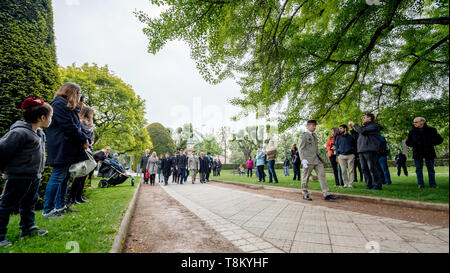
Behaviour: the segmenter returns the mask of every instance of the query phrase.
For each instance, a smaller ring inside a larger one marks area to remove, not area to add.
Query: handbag
[[[79,162],[71,165],[69,169],[69,171],[74,178],[86,176],[91,172],[97,167],[97,163],[93,157],[89,152],[85,151],[89,159],[84,161]]]
[[[147,169],[145,174],[145,178],[148,179],[149,179],[150,175],[148,169]]]

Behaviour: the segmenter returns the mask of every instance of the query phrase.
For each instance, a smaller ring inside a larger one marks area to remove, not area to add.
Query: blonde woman
[[[53,170],[45,190],[44,205],[44,211],[41,217],[48,218],[58,218],[62,217],[61,212],[70,212],[75,211],[65,204],[65,198],[67,191],[67,185],[70,178],[69,169],[70,165],[88,159],[85,151],[89,146],[88,136],[82,132],[80,119],[78,116],[78,106],[81,96],[81,89],[77,84],[68,82],[63,85],[56,92],[54,100],[50,103],[54,110],[53,117],[53,122],[47,130],[47,165],[53,166]]]
[[[153,152],[151,156],[148,160],[147,167],[146,169],[148,170],[150,177],[150,185],[154,186],[155,184],[155,180],[158,168],[158,160],[157,153],[155,152]]]

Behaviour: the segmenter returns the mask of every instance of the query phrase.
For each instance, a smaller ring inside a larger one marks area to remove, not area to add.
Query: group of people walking
[[[185,183],[190,175],[192,184],[194,184],[198,173],[201,183],[209,182],[210,174],[213,169],[213,176],[220,176],[222,165],[219,159],[213,159],[210,152],[207,153],[201,152],[199,157],[196,155],[196,151],[192,150],[190,155],[182,148],[171,157],[169,152],[166,152],[164,158],[161,154],[158,159],[156,151],[150,155],[150,150],[146,149],[146,154],[142,156],[140,163],[140,169],[143,175],[143,184],[148,184],[150,179],[150,185],[155,185],[156,175],[158,175],[158,182],[168,186],[170,176],[172,176],[172,183],[183,184]]]

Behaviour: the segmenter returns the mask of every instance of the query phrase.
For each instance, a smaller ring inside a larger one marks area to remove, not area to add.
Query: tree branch
[[[401,21],[395,24],[396,26],[403,25],[432,25],[436,24],[445,25],[449,25],[449,17],[437,17],[435,18],[426,18],[414,19],[403,21]]]

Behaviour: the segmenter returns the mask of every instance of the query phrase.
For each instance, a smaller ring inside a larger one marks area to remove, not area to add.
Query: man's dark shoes
[[[33,227],[27,230],[21,232],[20,237],[22,239],[28,236],[35,236],[33,235],[43,236],[47,234],[49,232],[46,230],[42,230],[40,229],[36,226]]]
[[[333,200],[338,200],[339,198],[338,196],[332,195],[328,195],[324,197],[324,200],[328,201]]]
[[[308,196],[310,195],[305,194],[304,196],[303,194],[303,199],[308,201],[312,201],[312,199]]]

